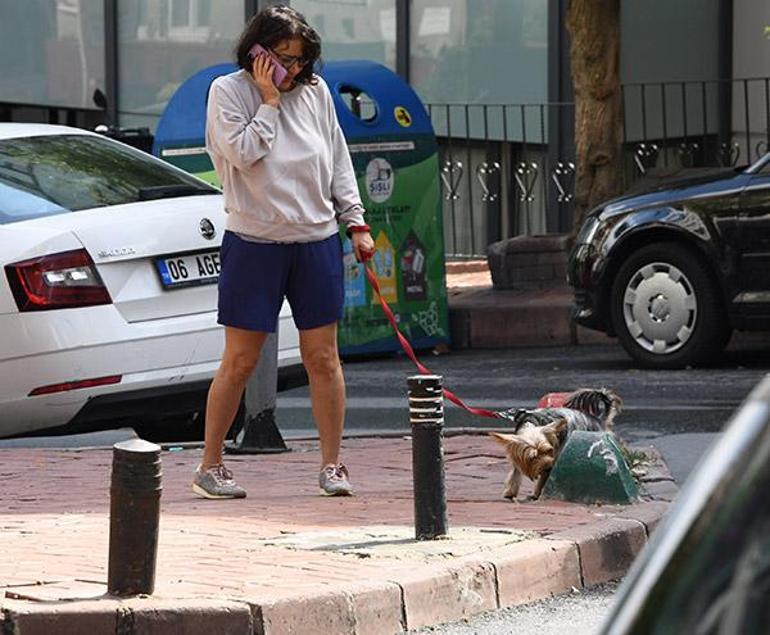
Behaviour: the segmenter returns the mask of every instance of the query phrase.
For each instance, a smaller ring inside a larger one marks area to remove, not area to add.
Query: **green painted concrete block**
[[[616,439],[612,433],[604,432],[573,431],[569,436],[556,461],[542,493],[543,498],[583,503],[629,504],[636,501],[639,495],[638,488],[626,462]]]

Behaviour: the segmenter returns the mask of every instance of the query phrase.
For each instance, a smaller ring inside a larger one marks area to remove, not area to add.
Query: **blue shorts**
[[[227,230],[224,235],[220,253],[221,268],[218,284],[218,322],[226,326],[264,332],[275,332],[278,316],[285,296],[289,300],[297,329],[304,330],[317,328],[340,320],[343,312],[344,294],[342,249],[340,238],[336,234],[325,240],[306,243],[256,243],[245,240]]]

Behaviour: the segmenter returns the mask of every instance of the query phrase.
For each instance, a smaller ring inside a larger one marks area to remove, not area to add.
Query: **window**
[[[322,41],[322,55],[325,60],[346,59],[363,59],[379,62],[395,71],[395,0],[292,0],[291,6],[304,15],[311,26],[320,33]]]
[[[411,0],[411,44],[410,77],[413,85],[424,101],[436,103],[502,104],[539,103],[547,102],[547,31],[548,3],[524,0]]]
[[[118,108],[121,126],[145,126],[154,128],[169,99],[183,82],[196,73],[209,66],[233,61],[233,48],[244,26],[244,6],[242,0],[119,0],[118,29],[119,44],[118,61],[119,99]]]
[[[0,101],[48,106],[74,108],[96,108],[91,98],[96,87],[104,90],[104,3],[91,0],[59,0],[55,2],[45,2],[41,0],[27,0],[23,2],[3,2],[0,11]]]
[[[210,0],[170,0],[169,7],[169,39],[180,41],[196,41],[205,42],[209,35]]]
[[[348,38],[353,39],[355,35],[355,27],[353,19],[347,18],[342,20],[342,25],[344,33]]]
[[[54,135],[0,140],[0,225],[34,218],[161,197],[165,193],[176,196],[195,193],[203,194],[217,192],[186,173],[140,151],[97,136],[73,135]]]

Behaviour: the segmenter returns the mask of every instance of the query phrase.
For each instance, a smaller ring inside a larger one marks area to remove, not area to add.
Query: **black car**
[[[614,200],[590,212],[579,233],[569,259],[568,278],[575,292],[575,322],[617,337],[628,353],[644,367],[673,368],[705,362],[723,350],[733,330],[770,330],[770,152],[750,167],[710,170]]]
[[[602,635],[666,635],[670,634],[737,635],[765,635],[770,632],[770,374],[754,390],[728,424],[723,434],[704,456],[632,567],[617,594],[614,604],[601,630]]]

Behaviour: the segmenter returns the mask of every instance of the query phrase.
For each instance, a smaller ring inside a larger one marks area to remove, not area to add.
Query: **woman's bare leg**
[[[221,462],[224,441],[236,415],[246,384],[258,360],[267,333],[247,330],[225,326],[225,347],[221,363],[209,389],[206,408],[205,431],[205,446],[201,466],[203,470]]]
[[[337,324],[333,323],[318,328],[300,331],[300,349],[304,366],[308,372],[312,410],[315,422],[318,429],[321,449],[321,467],[338,463],[340,446],[343,432],[345,407],[345,384],[337,347]]]

